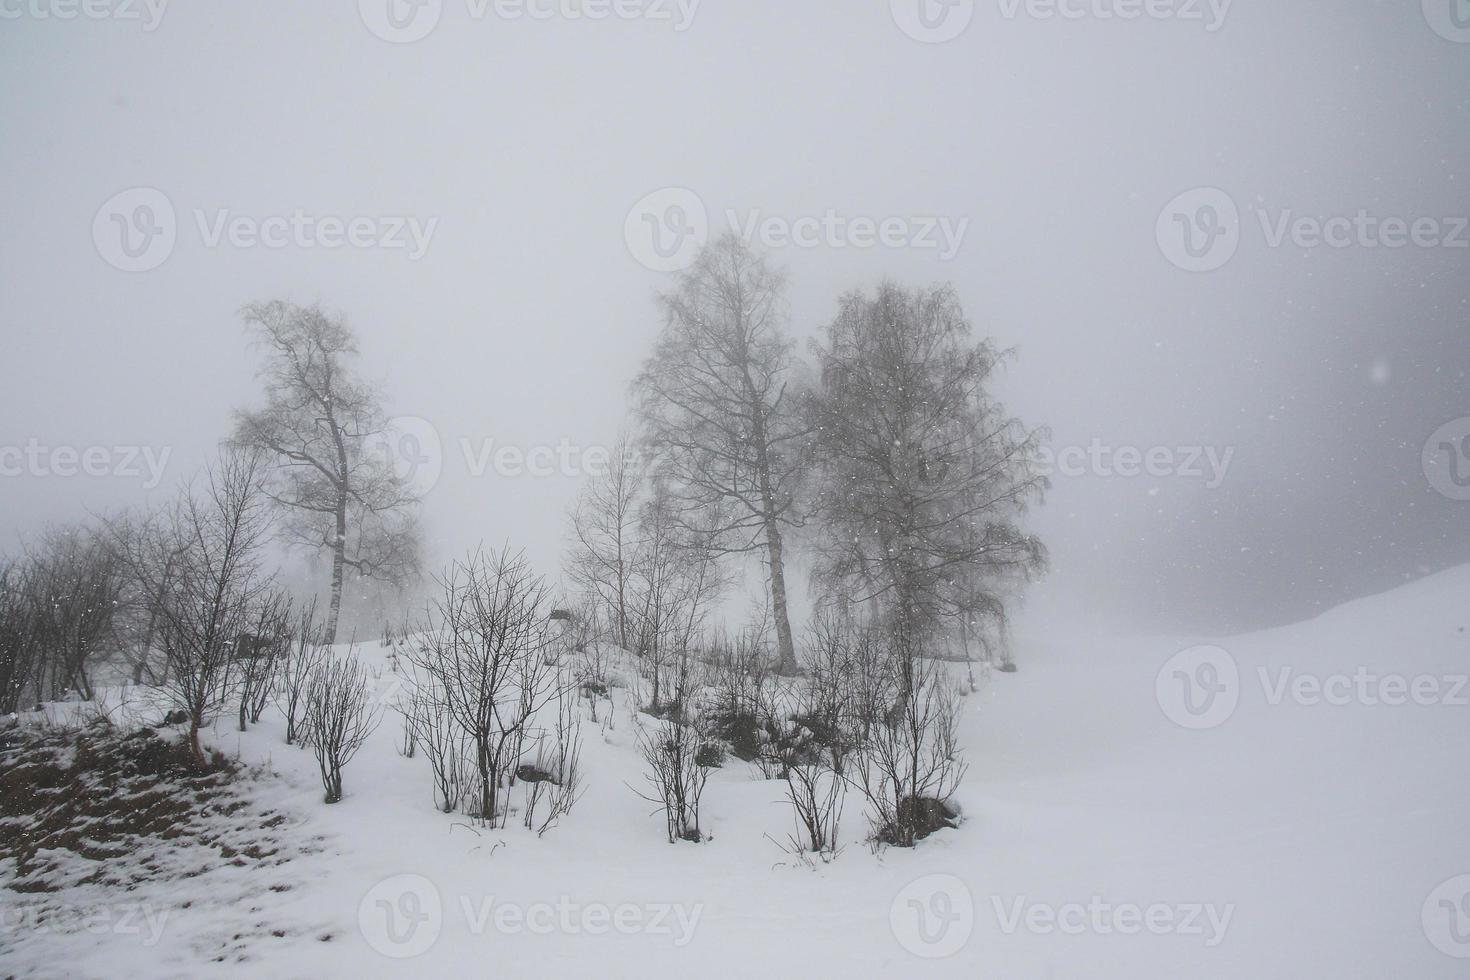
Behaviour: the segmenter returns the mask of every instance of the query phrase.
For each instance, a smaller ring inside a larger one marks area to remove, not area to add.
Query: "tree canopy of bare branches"
[[[267,460],[261,451],[226,448],[204,475],[201,485],[185,489],[156,526],[164,541],[135,547],[123,553],[130,572],[141,579],[157,624],[158,640],[167,664],[166,692],[189,717],[189,743],[197,759],[204,760],[198,734],[207,717],[225,704],[234,680],[236,642],[256,624],[262,603],[270,595],[271,579],[262,569],[261,550],[271,530],[265,486]],[[176,556],[171,564],[163,565],[153,559],[160,550]]]
[[[565,568],[571,583],[604,610],[615,642],[624,649],[634,649],[631,607],[634,578],[640,558],[639,513],[645,493],[644,475],[627,437],[619,436],[606,471],[590,475],[570,513],[570,540]]]
[[[634,385],[638,413],[659,472],[677,503],[673,514],[687,531],[705,536],[724,554],[760,554],[766,563],[781,669],[796,669],[785,578],[785,530],[800,522],[795,508],[802,430],[791,381],[792,345],[785,333],[784,278],[731,234],[709,244],[671,292],[661,297],[666,324]]]
[[[987,341],[975,342],[955,292],[946,286],[911,291],[886,283],[871,296],[855,292],[844,297],[824,343],[816,346],[821,384],[808,403],[816,458],[817,576],[826,593],[879,602],[897,643],[911,661],[944,618],[978,614],[1003,618],[1006,585],[1040,570],[1046,557],[1042,543],[1019,526],[1019,516],[1046,490],[1046,480],[1033,470],[1039,433],[1025,430],[986,390],[1004,356]]]
[[[267,403],[261,408],[236,413],[235,443],[270,451],[278,465],[268,491],[287,517],[286,529],[297,544],[331,556],[330,602],[326,624],[327,642],[336,642],[345,572],[400,586],[419,574],[420,544],[415,493],[384,455],[371,452],[369,440],[383,435],[387,425],[380,392],[354,375],[351,364],[357,353],[356,339],[344,321],[317,308],[276,301],[246,306],[244,319],[268,354],[260,374]]]

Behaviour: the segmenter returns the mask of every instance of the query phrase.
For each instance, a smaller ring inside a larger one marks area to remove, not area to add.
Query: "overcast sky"
[[[91,18],[55,0],[0,0],[0,201],[0,448],[0,534],[7,549],[44,523],[162,495],[204,462],[256,391],[240,306],[278,297],[341,311],[360,334],[363,371],[379,380],[440,473],[424,500],[433,564],[482,540],[523,544],[547,571],[556,571],[576,475],[475,474],[486,447],[606,446],[624,418],[627,386],[659,326],[653,296],[672,282],[678,229],[758,228],[753,244],[789,271],[792,332],[815,336],[843,291],[890,277],[906,283],[953,282],[977,328],[1017,351],[1001,394],[1028,425],[1050,425],[1060,460],[1087,458],[1082,476],[1063,473],[1033,524],[1053,548],[1052,600],[1152,627],[1240,628],[1288,620],[1470,558],[1470,506],[1426,477],[1420,455],[1435,429],[1470,412],[1470,36],[1436,0],[1154,0],[1155,17],[1115,18],[1127,0],[1069,0],[1070,19],[1039,3],[933,4],[923,19],[903,0],[736,0],[642,3],[642,16],[589,19],[599,6],[541,2],[537,17],[460,0],[155,4],[94,1]],[[60,447],[105,447],[108,475],[70,475]],[[1121,477],[1119,449],[1153,453],[1155,473]],[[1330,235],[1339,245],[1315,242],[1310,222],[1336,218]],[[1393,219],[1419,231],[1395,248]],[[650,219],[670,255],[651,249]]]

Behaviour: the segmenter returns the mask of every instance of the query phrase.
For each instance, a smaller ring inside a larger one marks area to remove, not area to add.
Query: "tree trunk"
[[[201,765],[206,763],[200,740],[200,734],[201,722],[198,714],[191,712],[188,742],[195,760]]]
[[[771,600],[777,635],[778,661],[776,672],[783,676],[793,676],[801,672],[796,660],[788,610],[784,568],[783,544],[778,526],[774,518],[767,518],[766,523],[766,534],[770,573]]]
[[[330,603],[326,631],[329,643],[335,645],[337,641],[338,620],[340,612],[344,572],[346,528],[346,499],[344,494],[339,499],[335,517],[335,539],[333,549],[333,560]]]
[[[762,441],[759,453],[759,477],[763,520],[767,545],[772,609],[777,635],[778,661],[775,672],[782,676],[795,676],[801,671],[796,660],[788,610],[784,566],[784,553],[769,467],[769,451],[765,444],[766,430],[763,419],[757,423],[757,434]]]

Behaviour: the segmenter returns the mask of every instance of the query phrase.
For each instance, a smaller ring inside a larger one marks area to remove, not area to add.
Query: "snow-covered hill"
[[[611,731],[584,725],[587,792],[572,814],[541,838],[518,828],[490,832],[432,809],[426,761],[397,755],[398,719],[391,714],[346,773],[347,799],[325,807],[311,756],[283,745],[277,718],[239,736],[222,721],[213,744],[279,774],[260,783],[270,808],[294,813],[325,850],[299,857],[295,888],[211,902],[209,878],[129,899],[167,913],[157,935],[100,929],[91,937],[26,936],[0,971],[79,976],[231,975],[245,962],[258,974],[281,976],[768,976],[1159,977],[1461,977],[1469,971],[1469,931],[1470,853],[1470,782],[1465,761],[1470,710],[1470,566],[1359,602],[1290,628],[1221,640],[1100,638],[1032,622],[1018,631],[1019,674],[997,675],[964,702],[963,740],[972,764],[958,795],[966,822],[906,850],[869,851],[858,799],[850,797],[842,828],[847,848],[834,863],[808,868],[774,845],[793,829],[780,785],[735,762],[715,775],[704,801],[710,843],[669,845],[647,802],[626,707]]]

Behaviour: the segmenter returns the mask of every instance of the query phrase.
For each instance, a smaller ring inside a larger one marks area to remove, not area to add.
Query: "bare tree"
[[[1003,610],[1001,595],[1006,585],[1040,571],[1046,558],[1042,544],[1018,525],[1019,516],[1044,493],[1047,481],[1033,470],[1039,433],[1025,430],[992,399],[986,388],[1003,357],[987,340],[975,344],[955,293],[947,286],[909,292],[887,283],[872,297],[856,292],[844,297],[823,345],[817,345],[821,384],[809,404],[816,456],[820,463],[815,512],[819,524],[817,578],[825,592],[878,603],[905,663],[915,659],[946,618]]]
[[[659,711],[666,699],[664,672],[686,656],[713,605],[728,584],[728,578],[719,565],[709,536],[693,534],[678,522],[675,502],[660,480],[639,511],[640,547],[631,583],[630,626],[635,648],[652,683],[650,710]]]
[[[570,514],[570,545],[566,562],[567,576],[582,593],[595,599],[606,611],[615,641],[624,649],[632,649],[630,616],[631,584],[640,557],[639,512],[644,492],[644,476],[626,436],[620,434],[607,470],[593,476],[584,486]]]
[[[305,711],[313,750],[319,764],[327,804],[339,803],[343,794],[342,771],[381,721],[382,707],[373,702],[369,685],[370,675],[354,654],[340,657],[329,657],[314,668],[306,693]]]
[[[34,597],[36,593],[31,580],[35,570],[27,559],[6,559],[0,562],[0,715],[14,713],[28,692],[32,691],[36,672],[37,649],[35,640],[38,618]]]
[[[348,569],[362,577],[401,586],[417,575],[420,565],[420,539],[414,493],[389,460],[367,450],[370,438],[382,436],[387,426],[380,393],[354,376],[350,364],[357,354],[356,339],[343,321],[319,309],[276,301],[246,306],[244,320],[268,351],[260,376],[267,396],[264,408],[236,413],[235,443],[269,451],[280,465],[269,491],[288,517],[286,528],[298,545],[331,555],[330,602],[325,629],[328,643],[336,643],[344,577]]]
[[[133,683],[160,686],[165,682],[167,663],[158,647],[158,610],[164,594],[171,585],[181,546],[168,532],[166,510],[147,510],[135,513],[126,513],[103,521],[111,544],[130,571],[135,564],[147,570],[142,574],[132,571],[126,575],[115,630],[120,653],[129,668]]]
[[[731,234],[707,246],[673,291],[661,297],[667,323],[634,386],[644,434],[677,505],[673,512],[689,531],[707,535],[722,554],[760,554],[767,567],[780,670],[790,673],[797,668],[787,603],[784,530],[800,522],[795,508],[802,430],[791,385],[792,346],[785,334],[784,279]]]
[[[478,816],[492,827],[501,820],[500,789],[511,784],[525,744],[527,721],[559,691],[555,668],[544,655],[548,589],[543,579],[532,571],[523,553],[506,549],[492,556],[479,551],[452,565],[440,579],[441,595],[435,600],[421,646],[410,650],[409,657],[420,677],[428,677],[431,691],[471,743],[478,782]]]
[[[125,567],[104,534],[85,526],[48,527],[30,553],[31,573],[28,580],[34,617],[32,637],[40,696],[54,698],[70,691],[84,701],[93,698],[92,670],[115,650],[114,628],[117,609],[125,587]]]
[[[166,587],[157,577],[163,572],[147,553],[131,552],[126,559],[131,573],[142,577],[156,614],[159,640],[167,662],[166,692],[189,719],[188,742],[197,760],[205,760],[198,735],[208,716],[222,706],[232,687],[236,639],[248,630],[271,583],[260,566],[260,550],[271,530],[264,486],[267,462],[262,452],[226,448],[215,465],[206,471],[200,490],[185,489],[166,516],[161,532],[167,535],[166,547],[178,556]]]

